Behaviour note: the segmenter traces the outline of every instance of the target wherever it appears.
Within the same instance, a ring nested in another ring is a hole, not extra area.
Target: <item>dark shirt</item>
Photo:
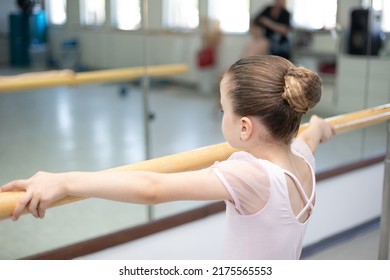
[[[285,9],[282,10],[280,14],[277,18],[273,18],[271,15],[272,6],[269,6],[256,16],[253,21],[255,25],[265,29],[265,36],[270,40],[271,44],[271,54],[281,56],[290,59],[290,50],[289,41],[287,36],[283,36],[279,34],[271,29],[264,26],[260,23],[260,18],[264,16],[270,19],[275,22],[285,25],[290,28],[291,27],[290,22],[290,13]]]

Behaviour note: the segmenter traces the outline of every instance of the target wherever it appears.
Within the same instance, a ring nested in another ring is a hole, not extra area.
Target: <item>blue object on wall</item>
[[[31,27],[31,44],[41,44],[46,43],[47,25],[46,20],[46,16],[45,12],[41,10],[39,12],[32,14],[31,19],[32,22]]]

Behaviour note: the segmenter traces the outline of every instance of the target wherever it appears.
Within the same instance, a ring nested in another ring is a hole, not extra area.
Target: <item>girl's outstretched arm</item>
[[[335,135],[335,129],[328,123],[324,119],[317,116],[318,115],[313,115],[310,119],[310,126],[306,130],[299,134],[298,138],[305,142],[309,147],[313,154],[316,150],[318,145],[325,142]]]
[[[137,171],[107,172],[81,172],[53,173],[39,172],[30,178],[25,180],[16,180],[0,187],[0,192],[18,190],[23,190],[26,192],[15,208],[12,217],[13,220],[17,220],[25,209],[27,208],[32,215],[37,218],[43,218],[46,210],[52,203],[67,196],[92,197],[107,199],[117,201],[141,204],[154,204],[171,201],[182,200],[221,200],[230,199],[229,193],[218,178],[210,168],[196,171],[169,174]]]

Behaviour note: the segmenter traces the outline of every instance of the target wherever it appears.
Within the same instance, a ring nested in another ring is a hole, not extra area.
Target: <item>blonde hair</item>
[[[255,116],[259,118],[268,129],[274,139],[288,144],[297,133],[301,121],[302,115],[315,106],[320,100],[322,83],[320,77],[314,72],[303,67],[297,67],[288,60],[278,56],[264,55],[261,56],[252,56],[241,59],[235,63],[225,72],[224,77],[228,83],[229,89],[229,93],[232,99],[234,113],[239,116]]]

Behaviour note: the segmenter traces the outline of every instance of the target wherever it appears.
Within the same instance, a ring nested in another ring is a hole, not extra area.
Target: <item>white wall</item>
[[[16,1],[9,0],[5,1],[4,0],[0,2],[0,33],[8,33],[9,30],[8,17],[9,14],[18,12],[19,10],[16,4]]]
[[[317,198],[316,207],[309,225],[305,240],[304,245],[309,245],[336,234],[371,220],[379,216],[381,209],[384,172],[384,167],[382,163],[376,165],[333,178],[319,182],[317,186]]]
[[[16,1],[1,1],[0,4],[0,65],[7,65],[9,60],[9,46],[8,37],[9,23],[9,19],[8,15],[12,13],[18,12],[18,9],[16,5]]]

